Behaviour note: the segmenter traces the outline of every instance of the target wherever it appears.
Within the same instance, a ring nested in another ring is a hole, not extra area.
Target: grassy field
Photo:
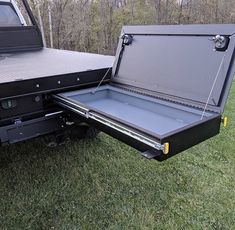
[[[1,148],[0,161],[0,229],[116,229],[235,229],[235,84],[234,84],[226,112],[230,119],[229,128],[223,129],[220,135],[197,146],[163,163],[143,159],[137,151],[104,134],[100,134],[94,141],[86,140],[78,142],[72,141],[67,145],[53,149],[45,148],[40,139],[7,147]]]

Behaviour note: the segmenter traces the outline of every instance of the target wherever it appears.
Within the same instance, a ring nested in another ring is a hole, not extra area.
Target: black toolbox
[[[101,82],[95,87],[54,95],[54,101],[63,107],[77,114],[80,118],[116,138],[139,150],[145,157],[162,161],[199,143],[219,133],[222,119],[222,115],[235,72],[235,25],[181,25],[177,26],[125,26],[122,31],[114,65],[112,69],[112,75],[108,83]],[[228,119],[225,117],[225,126]]]

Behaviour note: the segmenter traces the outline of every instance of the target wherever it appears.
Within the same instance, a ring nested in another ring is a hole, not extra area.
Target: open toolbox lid
[[[210,110],[218,113],[222,113],[227,99],[228,94],[235,72],[235,25],[179,25],[175,26],[127,26],[123,27],[118,47],[111,81],[151,92],[161,98],[198,107],[205,110]]]
[[[119,44],[111,78],[109,83],[101,86],[104,77],[97,86],[80,90],[53,95],[54,102],[78,115],[80,120],[86,122],[137,149],[146,157],[150,159],[164,160],[218,134],[220,130],[221,122],[227,123],[226,119],[221,119],[221,113],[224,108],[235,70],[234,58],[235,54],[235,25],[215,25],[191,26],[132,26],[124,27]]]

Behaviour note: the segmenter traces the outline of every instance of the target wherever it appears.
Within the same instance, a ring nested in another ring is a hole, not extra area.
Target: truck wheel
[[[87,126],[76,126],[72,128],[69,131],[68,136],[73,140],[88,139],[92,139],[96,138],[96,137],[99,133],[100,131],[93,127]]]
[[[69,138],[63,133],[57,132],[59,133],[50,134],[42,137],[42,140],[45,145],[50,148],[54,148],[60,145],[65,145],[69,140]]]
[[[89,139],[93,139],[97,137],[97,135],[101,132],[99,130],[93,127],[87,127],[86,133],[85,134],[85,138]]]
[[[42,138],[43,142],[47,147],[54,148],[60,145],[63,145],[69,142],[69,140],[73,140],[75,141],[83,139],[92,139],[96,138],[100,131],[93,127],[87,126],[78,126],[63,132],[61,132],[47,135]]]

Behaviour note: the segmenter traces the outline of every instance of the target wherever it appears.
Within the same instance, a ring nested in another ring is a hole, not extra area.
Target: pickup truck
[[[23,5],[29,22],[25,20],[15,1],[0,1],[0,139],[2,145],[15,143],[51,133],[60,133],[66,130],[76,129],[83,136],[89,133],[97,133],[93,130],[98,129],[137,149],[145,158],[163,161],[189,148],[214,136],[220,132],[221,124],[227,126],[227,117],[222,116],[235,71],[235,25],[196,25],[152,26],[123,26],[117,50],[116,57],[52,49],[47,49],[43,45],[41,32],[26,0],[22,0],[21,8]]]
[[[23,5],[31,21],[28,25],[15,1],[5,0],[0,2],[0,101],[0,137],[2,145],[14,143],[43,135],[50,133],[55,133],[60,136],[61,132],[70,126],[75,126],[75,121],[69,121],[70,115],[62,110],[62,108],[51,102],[50,97],[51,93],[64,91],[68,89],[88,87],[90,85],[97,85],[108,69],[112,68],[112,65],[115,57],[84,53],[44,48],[40,31],[34,18],[27,2],[23,1]],[[95,129],[83,124],[80,129],[77,127],[80,136],[92,135],[96,134]]]

